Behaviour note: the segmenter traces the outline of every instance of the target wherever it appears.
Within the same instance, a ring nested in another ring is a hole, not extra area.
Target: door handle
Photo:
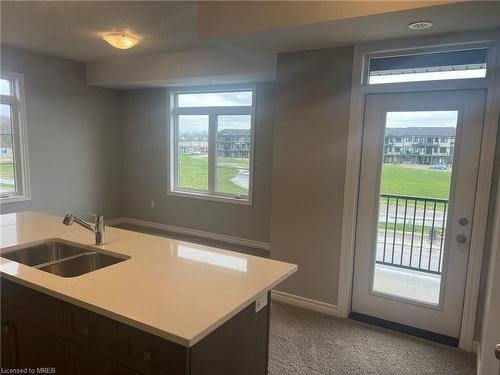
[[[498,360],[500,360],[500,344],[496,344],[495,349],[495,355]]]
[[[467,237],[464,235],[457,235],[457,237],[456,238],[459,243],[465,243],[467,241]]]

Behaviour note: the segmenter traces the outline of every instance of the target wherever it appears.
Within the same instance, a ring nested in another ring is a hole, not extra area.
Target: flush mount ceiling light
[[[413,30],[422,30],[431,28],[433,26],[433,22],[429,21],[419,21],[411,23],[408,25],[408,29]]]
[[[136,37],[129,34],[122,33],[116,32],[104,34],[102,38],[108,43],[112,46],[119,49],[128,49],[133,47],[139,43],[139,39]]]

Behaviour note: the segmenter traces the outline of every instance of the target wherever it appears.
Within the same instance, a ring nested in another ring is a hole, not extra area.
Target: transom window
[[[171,125],[171,167],[169,193],[177,195],[235,203],[250,204],[252,187],[253,135],[255,92],[254,87],[244,87],[230,90],[177,90],[171,93],[172,108]]]
[[[0,72],[0,201],[2,204],[22,201],[30,199],[27,152],[26,132],[24,114],[24,104],[23,81],[22,75],[14,73]]]
[[[378,57],[369,58],[368,85],[378,84],[405,82],[430,81],[459,79],[482,78],[486,77],[488,48],[479,48],[476,49],[436,52]]]

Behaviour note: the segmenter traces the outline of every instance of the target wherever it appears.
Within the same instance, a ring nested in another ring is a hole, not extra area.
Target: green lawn
[[[9,161],[4,161],[0,162],[0,177],[13,179],[14,177],[14,167],[13,162]],[[14,191],[15,189],[15,185],[13,184],[8,183],[4,182],[0,182],[0,188],[5,191]]]
[[[382,174],[382,182],[381,193],[390,194],[406,195],[429,198],[448,199],[451,179],[451,171],[438,171],[426,169],[404,167],[396,165],[384,164]]]
[[[451,171],[436,171],[423,168],[414,168],[388,164],[384,164],[382,175],[382,193],[422,197],[447,199],[449,194],[451,174]],[[194,155],[182,154],[180,160],[180,186],[186,188],[204,190],[208,190],[208,157],[205,155]],[[217,191],[237,195],[247,195],[249,191],[235,184],[231,180],[239,174],[238,168],[248,169],[249,165],[248,160],[242,159],[218,158],[217,179]],[[443,209],[438,205],[437,210]]]
[[[10,178],[14,178],[14,169],[13,162],[8,162],[2,161],[4,162],[0,162],[0,177]]]
[[[179,180],[180,187],[193,189],[208,190],[208,156],[182,154],[180,157]],[[218,158],[217,169],[217,191],[223,193],[248,196],[248,190],[233,183],[231,180],[239,174],[238,168],[249,169],[249,164],[248,160],[242,159],[222,158]]]

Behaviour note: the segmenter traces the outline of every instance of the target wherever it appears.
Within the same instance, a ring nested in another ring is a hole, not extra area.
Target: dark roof
[[[222,129],[224,130],[220,130],[218,133],[219,136],[250,136],[250,129]]]
[[[386,135],[399,136],[403,137],[408,136],[422,136],[445,137],[454,137],[456,129],[453,127],[406,127],[404,128],[386,128]]]

